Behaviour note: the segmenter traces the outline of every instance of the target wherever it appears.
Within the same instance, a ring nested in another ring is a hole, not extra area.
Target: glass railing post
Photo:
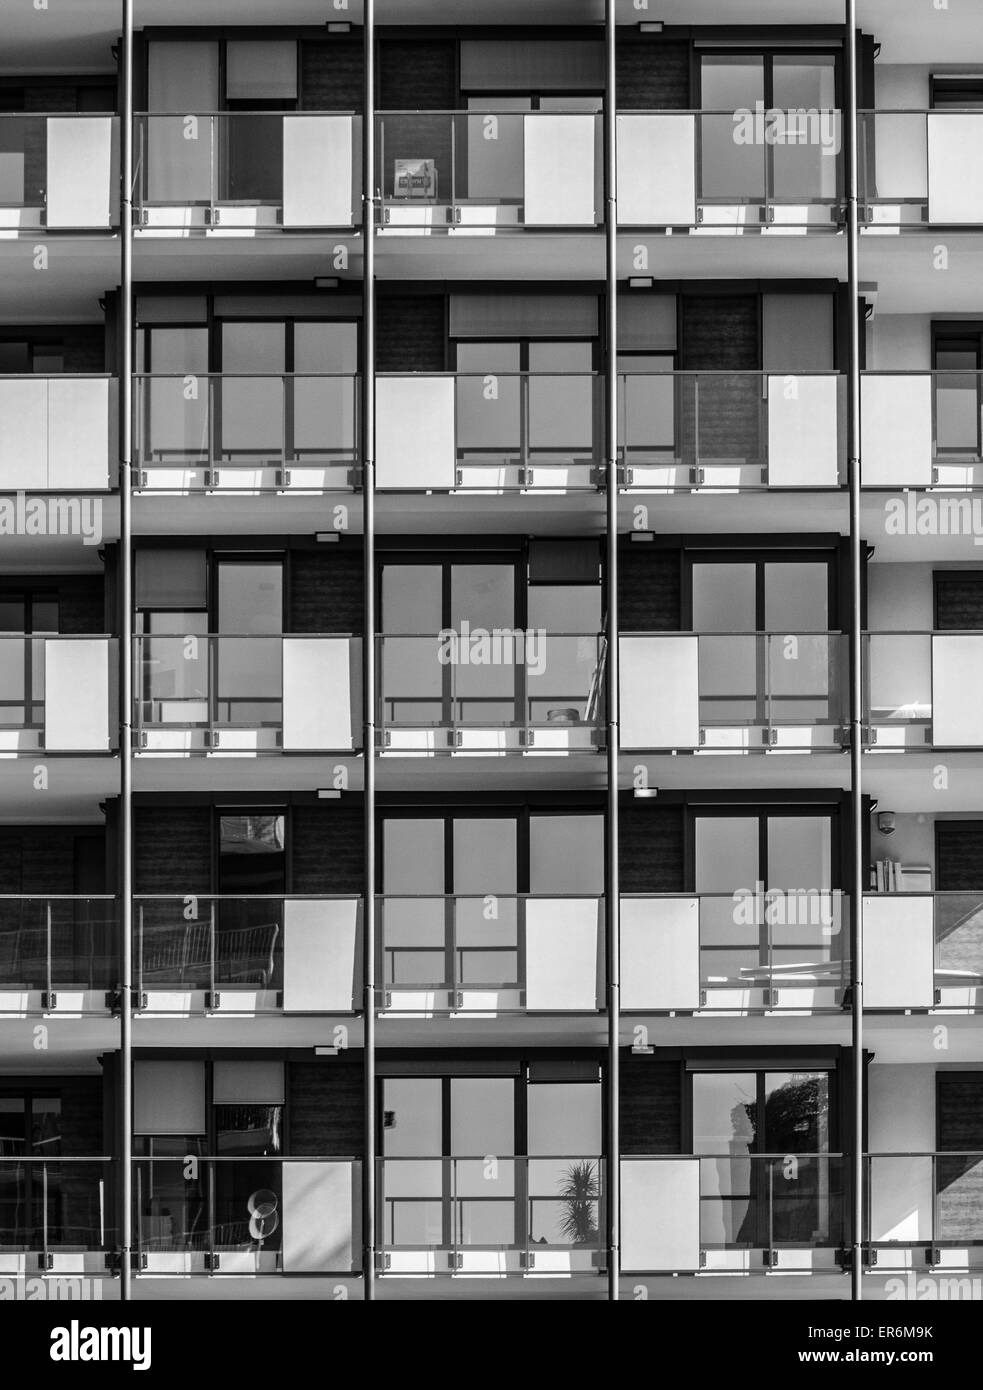
[[[209,956],[210,988],[213,1006],[216,989],[216,910],[215,898],[209,900]]]
[[[42,1203],[42,1268],[46,1269],[50,1268],[49,1261],[48,1199],[48,1162],[42,1161],[40,1165],[41,1169]]]
[[[53,988],[52,951],[52,919],[51,902],[48,898],[45,905],[46,937],[46,981],[47,1003],[50,1008],[52,1004]]]
[[[520,393],[520,435],[519,458],[519,486],[529,485],[530,449],[530,434],[531,424],[530,411],[531,379],[527,372],[519,377]]]
[[[208,1267],[210,1272],[214,1272],[216,1267],[215,1233],[216,1219],[216,1173],[214,1160],[210,1159],[207,1162],[207,1214],[206,1218],[208,1250]]]
[[[210,200],[209,221],[214,226],[216,205],[219,200],[219,191],[217,185],[217,164],[215,144],[215,134],[216,118],[213,114],[208,117],[209,133],[209,180]]]

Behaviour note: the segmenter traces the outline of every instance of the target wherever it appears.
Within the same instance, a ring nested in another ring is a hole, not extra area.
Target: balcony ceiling
[[[56,1072],[60,1075],[77,1074],[102,1074],[98,1058],[105,1052],[118,1050],[119,1044],[119,1020],[111,1018],[61,1018],[33,1016],[29,1019],[0,1019],[0,1053],[4,1058],[5,1070],[14,1074],[29,1071]],[[47,1048],[36,1047],[35,1028],[41,1023],[48,1029]]]
[[[58,822],[101,825],[105,823],[100,803],[119,795],[119,765],[117,757],[107,756],[75,757],[40,754],[0,758],[0,824],[46,824]],[[35,785],[37,765],[45,765],[48,770],[48,788],[40,792]]]
[[[48,9],[38,10],[26,0],[0,0],[0,21],[4,32],[3,72],[114,72],[115,66],[110,49],[122,30],[120,0],[50,0]],[[932,9],[921,0],[858,0],[858,22],[882,44],[882,63],[924,63],[926,51],[938,64],[963,64],[983,57],[983,37],[975,5],[955,0],[946,12]],[[601,25],[605,0],[456,0],[377,0],[377,24],[526,26],[533,25]],[[320,26],[332,21],[362,23],[362,0],[349,0],[346,9],[334,9],[329,0],[278,0],[273,16],[268,0],[134,0],[134,26],[276,25],[284,28],[296,25]],[[725,25],[733,19],[733,0],[651,0],[648,13],[636,10],[632,0],[617,0],[617,21],[626,27],[657,18],[671,25]],[[799,24],[839,25],[845,17],[843,0],[796,0],[794,19]],[[788,24],[790,14],[787,0],[741,0],[741,25]]]

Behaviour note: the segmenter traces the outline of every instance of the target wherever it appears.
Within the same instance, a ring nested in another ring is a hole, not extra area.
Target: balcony
[[[737,1274],[768,1270],[802,1273],[836,1270],[845,1239],[845,1163],[841,1154],[766,1154],[733,1152],[715,1155],[622,1157],[621,1166],[622,1261],[625,1272]]]
[[[840,633],[659,633],[620,636],[621,687],[620,692],[621,743],[624,750],[696,750],[721,753],[839,751],[846,745],[847,639]]]
[[[878,1268],[917,1269],[922,1263],[941,1268],[981,1267],[983,1258],[983,1154],[971,1152],[873,1153],[865,1158],[865,1178],[867,1186],[868,1238]]]
[[[113,1214],[114,1163],[105,1157],[42,1157],[8,1152],[14,1141],[6,1141],[7,1152],[0,1159],[0,1273],[6,1276],[44,1274],[105,1275],[108,1257],[118,1246]]]
[[[379,900],[381,1007],[382,1014],[481,1016],[543,1012],[596,1012],[604,1007],[604,910],[602,898],[592,897],[493,894],[482,896],[388,896]]]
[[[0,227],[17,230],[107,230],[119,224],[118,120],[110,115],[44,114],[0,114]]]
[[[117,659],[116,643],[109,637],[24,636],[0,634],[0,752],[8,756],[19,753],[106,753],[116,746],[115,694]]]
[[[361,905],[359,897],[261,896],[243,898],[216,896],[141,896],[134,899],[134,970],[140,1013],[185,1016],[197,1014],[309,1014],[354,1013],[356,1005],[360,957]]]
[[[137,177],[134,194],[135,224],[147,234],[186,235],[192,232],[242,235],[275,233],[281,230],[346,229],[353,227],[361,197],[361,118],[347,113],[234,113],[181,115],[143,114],[135,118],[134,142]]]
[[[400,491],[561,492],[598,488],[604,479],[603,379],[594,374],[558,373],[381,374],[377,381],[377,483],[380,488]],[[786,488],[835,489],[845,484],[846,378],[832,373],[635,372],[618,374],[618,445],[626,489],[646,491],[705,490],[712,492]]]
[[[625,895],[621,900],[622,1007],[629,1012],[816,1012],[841,1010],[850,980],[849,946],[845,902],[838,890],[765,890],[739,889],[732,894],[674,895]]]
[[[112,377],[69,374],[53,376],[0,376],[0,491],[39,492],[61,490],[73,492],[105,491],[115,485],[117,473],[117,383]],[[66,504],[66,529],[71,523],[71,508]]]
[[[861,465],[863,486],[870,488],[926,488],[973,489],[983,486],[983,374],[975,371],[947,370],[918,372],[864,373],[861,380]],[[939,525],[949,527],[942,534],[973,535],[969,499],[945,499]]]
[[[530,228],[591,229],[603,223],[603,158],[601,117],[594,111],[563,111],[560,98],[555,111],[383,112],[377,118],[377,179],[381,192],[379,215],[382,230],[416,235],[443,232],[464,236]]]
[[[471,628],[464,622],[460,633],[386,635],[378,639],[380,701],[378,719],[384,753],[425,756],[441,753],[500,755],[515,753],[558,755],[595,750],[600,745],[603,723],[604,638],[597,634],[549,634],[541,630]]]
[[[943,1008],[975,1011],[983,1006],[983,893],[949,891],[931,894],[887,893],[864,896],[865,1008],[886,1010]]]
[[[834,489],[846,483],[846,378],[836,373],[678,372],[619,375],[619,450],[627,488],[647,491],[706,490],[711,492],[787,488]]]
[[[869,720],[869,747],[879,751],[923,750],[927,747],[963,749],[983,748],[983,712],[976,697],[983,671],[983,632],[898,632],[865,634],[865,685]]]
[[[398,1275],[564,1275],[597,1273],[605,1266],[605,1225],[602,1162],[598,1157],[561,1156],[431,1157],[379,1159],[377,1187],[379,1248],[384,1273]]]
[[[892,231],[925,226],[975,226],[983,223],[983,181],[978,172],[978,153],[983,137],[983,114],[977,110],[884,110],[859,113],[861,217],[870,231]]]
[[[376,387],[377,464],[376,477],[378,488],[401,491],[528,492],[588,490],[599,486],[603,449],[599,432],[602,425],[602,380],[595,375],[567,373],[548,374],[380,374]]]
[[[751,232],[796,230],[835,231],[840,223],[843,183],[840,112],[833,110],[763,110],[754,111],[669,111],[624,113],[618,116],[618,220],[621,227],[681,227],[733,232]]]
[[[32,897],[5,895],[0,898],[0,1017],[33,1013],[108,1014],[106,993],[115,987],[118,977],[117,914],[113,897]]]
[[[134,460],[140,492],[240,494],[311,493],[353,488],[358,477],[358,378],[353,375],[290,375],[251,376],[141,375],[134,380]]]
[[[349,752],[355,749],[360,722],[360,639],[344,636],[222,636],[137,636],[135,662],[141,692],[135,702],[135,745],[141,752],[183,755],[195,753],[270,754],[280,753]]]
[[[141,1273],[171,1275],[350,1274],[361,1266],[360,1204],[361,1164],[352,1157],[271,1157],[259,1151],[248,1156],[195,1156],[196,1176],[187,1178],[188,1157],[164,1155],[135,1160],[133,1176],[136,1246]],[[237,1130],[232,1137],[238,1142],[248,1142],[248,1131]],[[265,1129],[256,1131],[257,1137],[269,1134]]]

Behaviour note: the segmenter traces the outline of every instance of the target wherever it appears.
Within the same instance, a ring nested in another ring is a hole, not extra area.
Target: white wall
[[[875,107],[881,110],[927,110],[929,106],[929,67],[918,65],[875,65]]]
[[[935,850],[935,816],[927,813],[896,813],[896,830],[889,836],[882,835],[877,828],[877,812],[872,816],[871,837],[871,861],[889,858],[908,865],[931,865],[934,870]],[[893,809],[881,799],[878,808],[879,812]]]
[[[931,369],[931,320],[929,315],[876,314],[867,324],[867,371],[927,371]]]

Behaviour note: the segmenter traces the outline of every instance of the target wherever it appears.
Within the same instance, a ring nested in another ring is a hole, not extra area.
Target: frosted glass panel
[[[442,894],[444,890],[444,821],[440,819],[421,820],[406,818],[387,819],[384,825],[384,891],[389,895],[403,893],[429,893]]]
[[[696,891],[701,894],[731,894],[738,888],[752,889],[759,876],[759,822],[758,817],[714,816],[697,818],[695,824],[696,848]]]

